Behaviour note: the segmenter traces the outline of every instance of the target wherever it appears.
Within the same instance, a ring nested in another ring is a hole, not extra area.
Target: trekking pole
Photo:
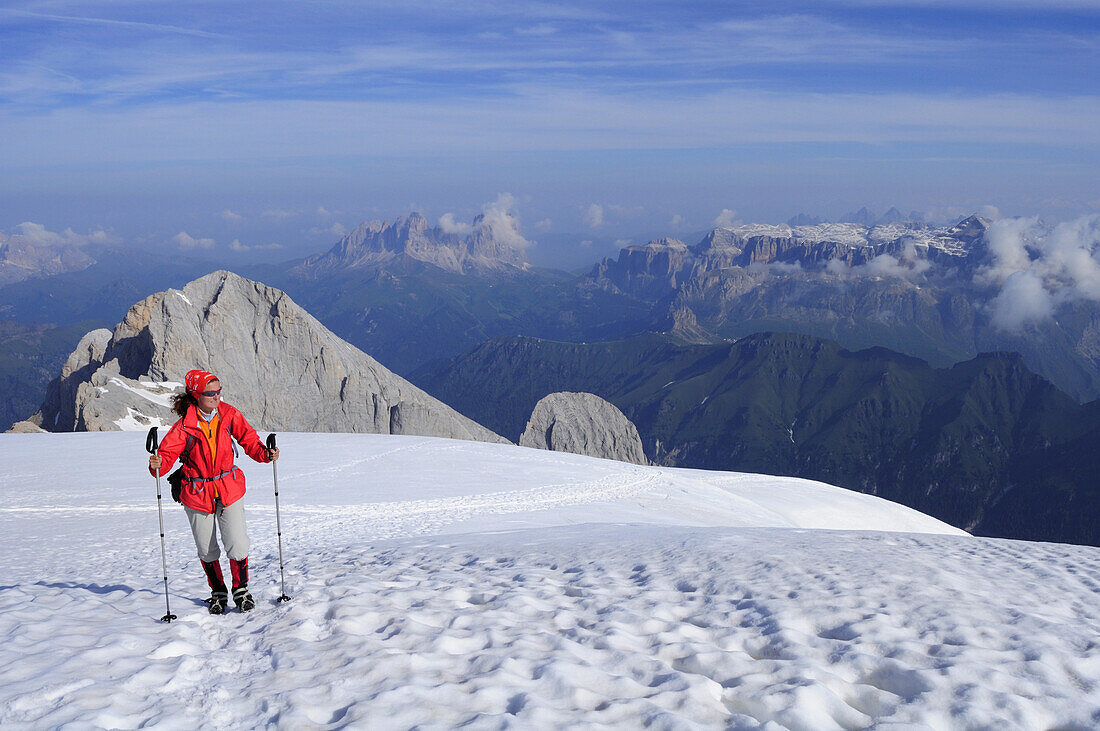
[[[161,491],[159,469],[156,476],[158,519],[159,519],[163,577],[165,593],[166,609],[166,615],[161,618],[161,622],[170,622],[178,617],[170,611],[168,588],[168,578],[164,534],[163,517],[161,503],[162,498]],[[151,455],[156,454],[158,447],[157,427],[152,427],[148,433],[147,438],[146,449]]]
[[[278,597],[277,602],[285,602],[290,601],[291,597],[286,594],[285,587],[285,578],[281,540],[281,525],[279,509],[279,497],[277,478],[277,470],[276,463],[272,460],[275,501],[277,524],[277,533],[279,552],[280,570],[282,594]],[[270,451],[276,449],[276,433],[270,433],[265,444]]]

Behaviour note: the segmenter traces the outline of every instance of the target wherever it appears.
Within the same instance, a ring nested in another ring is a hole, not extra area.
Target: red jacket
[[[212,464],[209,445],[198,423],[198,414],[195,406],[190,406],[185,415],[172,426],[160,444],[158,453],[162,459],[160,476],[168,474],[187,446],[189,436],[191,442],[187,457],[182,466],[184,476],[180,498],[185,506],[206,513],[213,513],[215,508],[214,487],[223,504],[228,506],[245,495],[245,475],[234,464],[235,447],[230,438],[234,438],[254,461],[265,463],[270,461],[266,448],[239,410],[223,401],[218,406],[220,424],[217,437],[216,463]]]

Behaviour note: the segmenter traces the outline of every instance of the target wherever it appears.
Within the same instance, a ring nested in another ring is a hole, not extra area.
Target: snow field
[[[522,449],[440,440],[340,435],[283,435],[279,479],[290,604],[275,604],[280,589],[269,467],[247,464],[255,613],[211,617],[199,599],[207,593],[181,509],[164,504],[174,623],[157,622],[164,611],[154,493],[135,435],[19,435],[0,439],[0,548],[8,559],[0,605],[0,727],[323,728],[524,728],[609,727],[820,729],[891,728],[1097,728],[1100,722],[1100,549],[979,539],[963,535],[793,528],[816,520],[889,527],[918,519],[902,508],[814,483],[756,476],[654,469]]]

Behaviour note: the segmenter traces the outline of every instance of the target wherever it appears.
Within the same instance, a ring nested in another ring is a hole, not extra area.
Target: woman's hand
[[[268,449],[269,460],[273,462],[278,460],[279,456],[279,451],[278,447],[273,449]]]
[[[162,464],[162,459],[158,454],[150,455],[149,462],[149,466],[150,470],[155,472],[159,472]]]

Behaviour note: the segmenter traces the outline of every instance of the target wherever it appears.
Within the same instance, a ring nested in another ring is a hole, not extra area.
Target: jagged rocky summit
[[[523,272],[529,269],[524,253],[507,242],[520,237],[513,219],[491,222],[479,215],[463,232],[447,232],[440,226],[432,227],[422,215],[414,212],[407,217],[400,217],[393,222],[373,221],[363,223],[347,234],[328,252],[308,258],[293,270],[299,277],[319,277],[333,272],[383,266],[410,260],[431,264],[445,270],[462,274]]]
[[[648,464],[637,428],[617,407],[596,395],[589,393],[557,392],[542,398],[536,405],[520,439],[520,446],[573,453],[640,464]]]
[[[167,426],[176,420],[169,407],[171,395],[182,389],[183,374],[194,367],[209,370],[220,377],[226,401],[239,408],[257,429],[314,432],[355,432],[436,436],[503,443],[508,441],[465,417],[398,376],[330,332],[282,291],[220,270],[189,283],[182,289],[159,292],[134,305],[113,332],[102,329],[89,332],[70,356],[59,377],[50,384],[41,410],[14,430],[26,431],[36,427],[49,431],[105,431]]]

